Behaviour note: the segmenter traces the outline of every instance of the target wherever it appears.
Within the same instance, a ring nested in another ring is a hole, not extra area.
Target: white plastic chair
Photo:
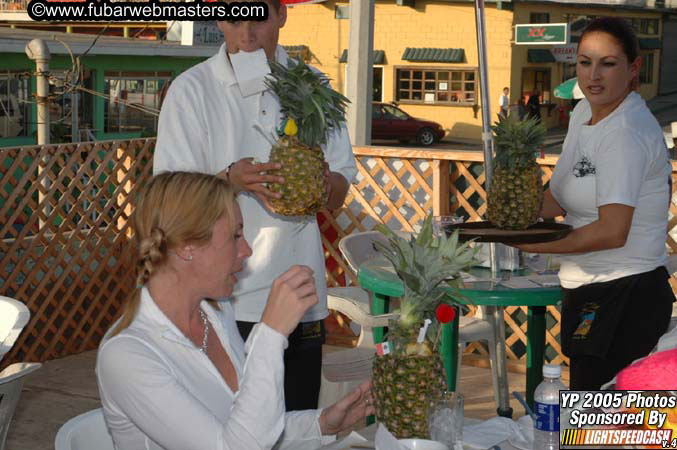
[[[41,367],[41,363],[16,363],[9,366],[0,372],[0,450],[4,449],[6,437],[8,432],[10,423],[16,409],[22,389],[25,376]]]
[[[322,377],[319,401],[319,407],[327,407],[348,393],[360,383],[371,376],[372,364],[375,352],[372,328],[388,326],[388,321],[397,317],[397,314],[389,314],[375,315],[371,314],[371,301],[369,293],[358,286],[332,288],[328,289],[328,308],[340,312],[348,317],[352,323],[360,326],[358,341],[356,347],[348,349],[324,353],[322,364]],[[373,247],[373,240],[386,241],[385,237],[377,232],[366,232],[352,234],[341,239],[339,243],[339,248],[351,269],[355,271],[360,264],[370,258],[379,255]]]
[[[102,409],[98,408],[87,412],[70,419],[59,429],[55,439],[55,450],[114,450],[114,445],[105,423]]]
[[[8,297],[0,296],[0,361],[4,356],[13,346],[16,340],[24,327],[30,319],[30,312],[24,303]]]
[[[372,318],[367,324],[362,326],[362,331],[358,340],[358,348],[374,348],[372,328],[376,326],[387,326],[387,318],[384,325],[379,325],[381,316],[370,316],[371,300],[367,291],[358,287],[348,287],[346,288],[330,288],[328,300],[329,308],[340,311],[356,322],[361,324],[360,320],[367,321]],[[460,379],[461,356],[466,343],[481,340],[486,340],[488,345],[490,360],[495,402],[499,405],[498,393],[499,389],[496,353],[496,340],[492,324],[484,306],[479,306],[473,316],[462,316],[459,320],[459,353],[456,386]],[[369,259],[381,256],[372,243],[376,241],[387,243],[387,239],[380,232],[370,231],[350,234],[339,241],[339,248],[344,258],[353,272],[357,273],[360,265]],[[357,316],[354,320],[348,312],[356,315],[358,307],[366,317]],[[325,367],[323,357],[323,373]],[[368,378],[368,373],[363,379]]]

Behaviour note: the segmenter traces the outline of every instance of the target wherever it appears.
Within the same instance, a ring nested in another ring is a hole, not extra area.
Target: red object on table
[[[456,313],[455,309],[451,306],[446,304],[440,304],[436,309],[436,317],[440,323],[448,323],[454,320]]]

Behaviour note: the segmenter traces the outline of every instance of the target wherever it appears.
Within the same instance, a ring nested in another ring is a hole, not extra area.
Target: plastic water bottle
[[[533,450],[559,450],[559,429],[560,425],[559,410],[559,391],[567,389],[560,380],[561,368],[559,365],[544,365],[543,370],[544,379],[537,387],[534,394],[534,411],[537,417],[534,423],[534,433]]]

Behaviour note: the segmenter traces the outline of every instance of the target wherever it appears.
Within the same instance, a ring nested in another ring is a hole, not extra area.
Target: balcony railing
[[[150,177],[155,138],[131,140],[7,148],[0,149],[0,294],[16,298],[26,304],[32,313],[30,322],[5,360],[42,361],[95,348],[118,314],[121,306],[134,287],[129,218],[139,189]],[[352,185],[343,207],[333,212],[321,211],[318,216],[326,258],[326,275],[329,286],[356,283],[338,249],[338,241],[347,234],[370,229],[382,222],[394,229],[413,230],[429,212],[463,214],[468,220],[480,220],[486,208],[482,154],[478,152],[372,147],[353,147],[359,171],[357,183]],[[526,307],[505,308],[507,355],[512,364],[526,360]],[[546,359],[557,364],[566,363],[558,341],[560,314],[558,307],[548,307]],[[557,156],[540,159],[545,183],[550,179]],[[485,358],[487,350],[477,341],[465,350]],[[677,230],[677,207],[672,203],[669,230]],[[677,244],[670,235],[667,242],[671,251],[677,251]],[[673,180],[676,174],[677,166],[673,161]]]

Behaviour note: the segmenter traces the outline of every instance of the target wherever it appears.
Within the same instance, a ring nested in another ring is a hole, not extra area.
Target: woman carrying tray
[[[636,90],[641,62],[637,39],[631,27],[623,19],[605,17],[592,21],[580,37],[577,56],[577,78],[586,98],[574,108],[562,153],[544,197],[541,214],[545,219],[563,215],[574,230],[563,239],[546,243],[518,245],[520,249],[530,252],[563,254],[559,276],[563,292],[561,340],[563,352],[570,358],[570,389],[575,390],[596,390],[634,360],[649,353],[666,330],[671,316],[671,305],[675,298],[668,282],[669,275],[664,266],[667,260],[665,243],[671,191],[671,168],[661,129]]]

